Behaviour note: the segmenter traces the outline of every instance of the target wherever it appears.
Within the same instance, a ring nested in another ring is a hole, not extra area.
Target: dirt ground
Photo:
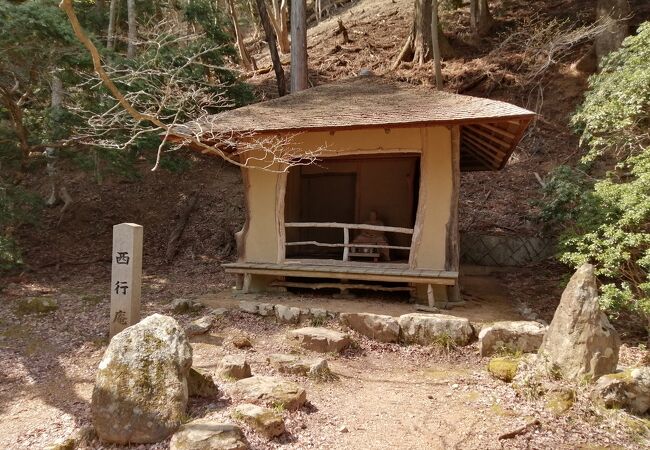
[[[327,383],[291,376],[307,389],[308,405],[297,412],[285,412],[288,433],[275,441],[265,441],[244,427],[252,448],[378,449],[573,448],[650,448],[645,422],[619,411],[602,411],[592,406],[582,391],[570,412],[556,416],[544,408],[544,399],[523,399],[508,384],[492,379],[485,370],[487,359],[478,356],[476,345],[449,351],[440,348],[378,343],[352,333],[358,345],[339,356],[325,355],[339,380]],[[37,449],[64,437],[90,422],[89,409],[96,368],[106,347],[109,302],[106,276],[89,275],[74,283],[54,278],[13,283],[4,291],[0,309],[0,419],[3,424],[0,449]],[[308,353],[286,339],[287,327],[272,320],[248,315],[234,309],[207,335],[191,338],[195,367],[213,371],[224,354],[245,353],[255,374],[273,374],[265,359],[272,353]],[[521,309],[505,283],[489,271],[465,270],[468,305],[447,312],[488,321],[520,317]],[[170,315],[169,301],[178,295],[200,299],[211,307],[234,306],[241,297],[231,293],[231,279],[193,289],[174,287],[165,276],[148,276],[145,281],[143,316],[158,312]],[[319,306],[342,311],[369,311],[396,314],[413,311],[413,305],[396,299],[359,297],[351,300],[335,300],[321,293],[245,296],[252,301]],[[230,383],[219,379],[220,397],[211,401],[190,399],[189,418],[206,416],[228,420],[237,399],[228,395]],[[16,302],[27,295],[56,297],[60,307],[56,312],[39,316],[17,314]],[[537,418],[543,425],[513,439],[501,440],[497,437]],[[253,349],[237,350],[230,343],[231,337],[241,334],[251,337]],[[633,364],[639,352],[624,346],[621,364]],[[134,448],[167,449],[167,442]],[[197,315],[174,315],[184,325]],[[109,448],[94,440],[90,448]],[[338,328],[338,323],[330,322],[326,326]],[[198,291],[211,293],[197,296]]]

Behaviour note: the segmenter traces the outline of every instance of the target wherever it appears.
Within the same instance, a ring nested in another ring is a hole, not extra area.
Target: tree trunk
[[[478,0],[470,0],[470,27],[472,31],[476,33],[477,32],[478,24]]]
[[[415,63],[422,64],[432,58],[431,41],[432,43],[431,34],[431,0],[414,0],[414,13],[411,31],[401,51],[393,65],[393,69],[397,68],[401,61],[411,61]]]
[[[276,38],[269,16],[266,6],[265,0],[256,0],[258,11],[263,28],[265,32],[266,39],[268,44],[272,62],[276,77],[279,96],[284,96],[286,93],[286,83],[283,69],[281,63],[276,44]]]
[[[288,22],[288,0],[272,0],[272,9],[273,13],[270,17],[271,22],[276,34],[280,52],[284,54],[289,53],[290,49]]]
[[[628,20],[632,16],[628,0],[598,0],[596,8],[597,18],[599,21],[607,25],[606,29],[595,38],[595,51],[598,64],[598,68],[601,68],[603,57],[619,48],[624,39],[629,35],[629,25]]]
[[[238,51],[240,58],[240,60],[244,68],[249,71],[256,69],[256,65],[254,61],[251,57],[245,46],[243,38],[238,24],[238,20],[235,6],[233,0],[228,0],[228,5],[229,11],[233,24]]]
[[[46,169],[50,183],[50,195],[46,202],[47,206],[54,206],[62,201],[59,194],[60,178],[58,172],[57,164],[58,157],[56,149],[52,147],[46,147],[45,154],[47,165]],[[58,76],[53,75],[51,86],[51,108],[53,115],[55,121],[58,114],[55,114],[61,110],[63,97],[63,85],[61,80]]]
[[[485,36],[488,34],[494,23],[492,16],[489,9],[488,0],[478,0],[478,17],[477,22],[476,31],[479,36]]]
[[[21,166],[24,168],[31,149],[29,142],[29,133],[24,123],[24,116],[22,108],[18,101],[15,100],[15,94],[10,90],[0,87],[0,104],[2,104],[8,112],[12,123],[13,129],[18,139],[18,145],[22,155]]]
[[[109,10],[109,21],[107,33],[107,50],[115,50],[115,30],[116,18],[118,6],[118,0],[111,0]]]
[[[127,0],[128,27],[128,37],[127,58],[131,59],[135,57],[136,53],[137,29],[137,16],[135,4],[135,0]]]
[[[307,40],[306,17],[306,0],[292,0],[291,17],[291,92],[294,93],[308,88]]]
[[[432,42],[434,62],[436,85],[438,90],[442,90],[443,86],[442,78],[441,65],[441,60],[438,28],[439,30],[438,21],[438,0],[432,0],[432,13],[431,28]]]
[[[247,0],[248,5],[252,24],[253,24],[254,30],[253,39],[257,40],[260,36],[259,20],[257,14],[256,16],[255,10],[253,6],[252,0]]]

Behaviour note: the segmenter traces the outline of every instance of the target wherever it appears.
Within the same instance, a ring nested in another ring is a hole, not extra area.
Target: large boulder
[[[381,342],[385,342],[389,343],[398,341],[400,328],[398,321],[394,317],[387,315],[382,315],[367,313],[341,313],[339,317],[342,324],[359,333],[370,338]]]
[[[441,314],[419,313],[411,313],[400,316],[398,320],[401,332],[401,338],[404,343],[426,345],[437,344],[447,345],[450,343],[457,345],[465,345],[469,343],[474,335],[474,331],[469,321],[465,318]]]
[[[331,352],[338,353],[350,346],[351,340],[347,334],[321,327],[306,327],[290,331],[289,336],[297,340],[301,346],[305,349],[323,353],[327,353]]]
[[[184,418],[188,399],[187,377],[192,363],[192,350],[180,324],[171,317],[155,314],[128,328],[113,337],[99,365],[91,405],[92,419],[99,438],[107,442],[122,444],[133,443],[154,443],[166,438],[176,430]]]
[[[595,379],[605,374],[614,372],[617,366],[620,343],[619,335],[599,308],[596,280],[593,266],[585,263],[573,275],[563,293],[558,307],[538,352],[545,357],[551,365],[558,369],[564,378],[572,380],[583,378]]]
[[[198,419],[183,425],[173,436],[170,442],[169,450],[246,450],[249,448],[242,430],[237,426],[230,424],[223,424],[211,419]]]
[[[531,352],[537,352],[542,343],[546,330],[546,326],[534,321],[503,321],[494,323],[481,329],[478,337],[479,343],[479,348],[481,356],[488,356],[501,351],[530,353]]]
[[[293,382],[279,377],[265,376],[254,376],[236,382],[231,390],[233,394],[242,398],[246,401],[254,403],[259,402],[272,406],[276,406],[280,405],[289,410],[295,410],[301,407],[306,401],[306,391],[297,384]]]
[[[594,389],[595,398],[601,401],[607,408],[623,408],[635,414],[644,414],[650,410],[650,367],[645,366],[640,368],[628,369],[619,373],[602,375],[598,380]]]
[[[266,437],[271,438],[281,435],[285,432],[285,424],[281,413],[276,410],[248,403],[236,406],[232,414],[233,418],[241,421],[247,424],[252,428]]]

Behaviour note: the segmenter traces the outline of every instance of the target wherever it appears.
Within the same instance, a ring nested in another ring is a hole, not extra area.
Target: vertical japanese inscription
[[[142,259],[143,227],[137,224],[124,223],[113,226],[112,272],[111,287],[110,334],[111,338],[125,328],[138,322],[140,318],[140,310]]]

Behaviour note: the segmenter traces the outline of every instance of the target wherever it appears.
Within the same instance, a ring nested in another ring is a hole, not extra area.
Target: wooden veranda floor
[[[329,278],[406,283],[456,285],[458,277],[458,272],[424,269],[410,269],[406,263],[369,263],[365,262],[332,260],[300,259],[302,260],[288,260],[281,264],[273,263],[238,262],[222,265],[228,273],[282,276],[283,277]]]

